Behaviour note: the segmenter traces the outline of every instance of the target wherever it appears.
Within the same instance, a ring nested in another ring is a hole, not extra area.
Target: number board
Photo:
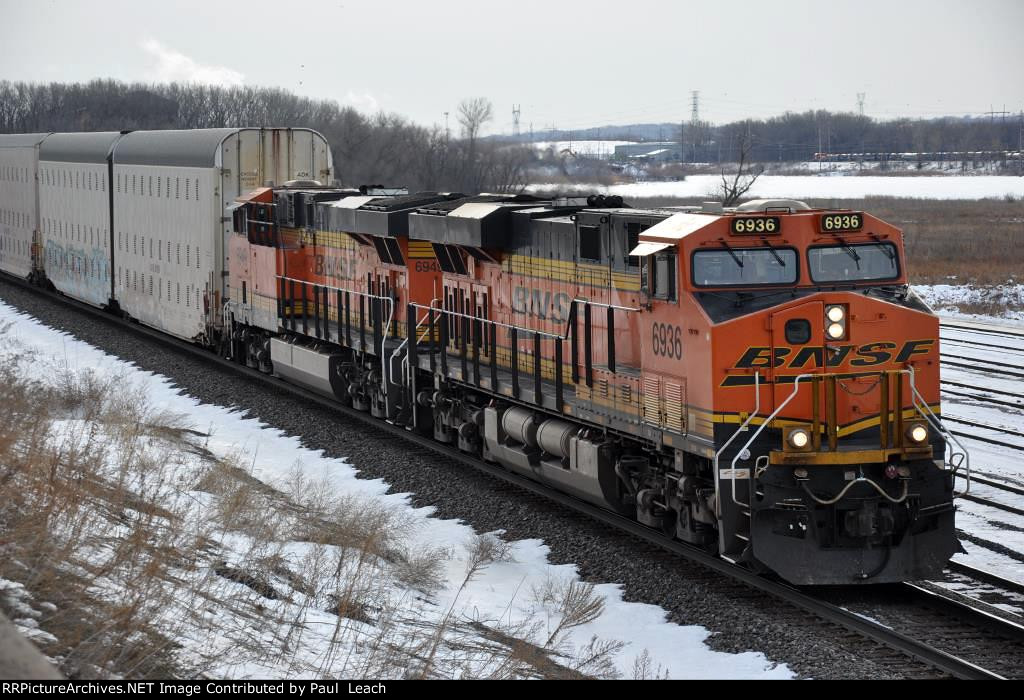
[[[733,234],[742,235],[758,235],[777,234],[781,232],[781,219],[777,217],[755,216],[757,217],[736,217],[731,220],[730,229]]]
[[[863,226],[863,217],[862,213],[845,213],[841,214],[826,214],[821,216],[820,223],[820,231],[827,233],[853,232],[860,231]]]

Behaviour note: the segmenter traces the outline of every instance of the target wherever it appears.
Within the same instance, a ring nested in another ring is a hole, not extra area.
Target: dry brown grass
[[[436,549],[411,545],[416,522],[410,511],[373,498],[338,498],[327,482],[311,481],[297,464],[279,484],[262,483],[242,456],[216,458],[181,416],[159,413],[122,377],[54,370],[45,383],[26,379],[29,358],[13,347],[8,329],[0,329],[0,399],[5,419],[0,422],[0,578],[16,583],[0,585],[0,607],[34,635],[35,642],[72,678],[194,677],[211,669],[266,668],[293,675],[400,678],[558,678],[613,677],[620,642],[595,639],[576,647],[568,642],[571,631],[600,617],[605,603],[587,583],[548,583],[537,590],[535,616],[517,621],[479,619],[461,599],[468,584],[492,564],[511,561],[509,545],[493,535],[479,536],[463,547]],[[459,590],[442,611],[433,600],[445,582],[446,566],[457,556],[466,556],[466,571]],[[638,659],[638,667],[646,677],[650,660]],[[176,640],[191,640],[187,649],[179,648]]]

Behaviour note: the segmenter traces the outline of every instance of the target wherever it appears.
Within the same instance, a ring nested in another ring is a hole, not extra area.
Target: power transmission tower
[[[445,120],[445,139],[446,145],[450,140],[449,116],[449,112],[444,112]]]
[[[513,105],[513,135],[516,141],[519,141],[521,136],[520,125],[521,105]]]
[[[857,99],[859,114],[862,118],[865,113],[864,107],[865,103],[866,93],[862,92],[857,93]]]

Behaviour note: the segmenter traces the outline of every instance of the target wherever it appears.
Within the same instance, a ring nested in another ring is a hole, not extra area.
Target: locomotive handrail
[[[414,336],[426,320],[430,318],[429,311],[428,314],[419,320],[411,332],[407,330],[407,336],[402,342],[392,353],[389,360],[393,367],[394,360],[401,355],[402,351],[409,345],[409,339]],[[408,352],[402,362],[402,376],[404,377],[408,373],[409,359]],[[440,299],[435,298],[431,302],[428,308],[431,310],[435,309],[435,303],[440,303]],[[393,385],[398,386],[402,386],[404,384],[391,380]],[[416,337],[416,343],[420,343],[421,337]]]
[[[452,310],[439,309],[442,314],[470,320],[476,322],[481,322],[499,327],[532,333],[551,339],[567,340],[569,335],[560,336],[544,331],[509,324],[490,319],[483,318]],[[409,305],[418,309],[428,310],[432,308],[418,303],[413,303]]]
[[[895,371],[908,376],[914,408],[929,424],[932,428],[949,442],[955,443],[964,457],[959,464],[954,465],[954,471],[963,463],[965,470],[966,489],[961,493],[954,493],[954,497],[959,498],[970,493],[970,455],[966,448],[942,423],[940,418],[934,413],[917,388],[915,371],[912,367]],[[826,375],[803,374],[796,377],[793,391],[757,429],[742,447],[738,450],[731,463],[730,479],[733,504],[747,508],[751,505],[737,500],[736,487],[737,462],[742,458],[746,459],[751,445],[782,411],[799,393],[801,381]],[[750,415],[716,454],[714,458],[714,469],[717,483],[719,479],[719,457],[740,434],[744,431],[757,415],[760,406],[759,373],[755,375],[756,404],[754,413]],[[950,449],[950,464],[953,460],[954,452]]]
[[[575,302],[593,305],[594,306],[627,312],[639,312],[645,310],[638,307],[628,307],[611,304],[589,300],[577,297],[571,300]]]
[[[817,375],[806,373],[797,376],[794,382],[794,390],[758,428],[734,457],[731,463],[732,498],[734,503],[739,506],[745,507],[749,507],[750,504],[739,502],[736,498],[736,466],[738,461],[743,454],[748,452],[750,446],[764,430],[778,415],[797,395],[799,391],[801,381]],[[747,422],[753,419],[753,414]],[[740,433],[739,429],[736,434]]]
[[[418,415],[415,406],[417,392],[416,381],[416,370],[411,368],[410,361],[411,353],[407,351],[402,363],[403,371],[403,377],[408,379],[413,406],[412,415],[413,426],[419,428]],[[441,303],[441,299],[436,298],[431,300],[428,313],[418,321],[414,329],[410,332],[407,331],[407,336],[405,340],[395,351],[392,356],[392,363],[396,353],[400,352],[402,348],[408,346],[410,338],[414,338],[413,349],[419,342],[421,337],[416,337],[416,333],[423,323],[430,320],[436,304]],[[433,327],[427,330],[431,335],[431,341],[433,338]]]
[[[960,449],[963,456],[962,462],[965,467],[965,473],[966,489],[958,495],[954,489],[954,498],[961,498],[969,494],[971,485],[970,472],[970,455],[966,447],[958,440],[956,436],[943,425],[940,418],[935,414],[916,388],[916,376],[913,367],[899,371],[908,375],[914,406],[920,415],[925,418],[932,427],[949,442],[955,443]],[[954,455],[950,448],[950,463]],[[958,464],[953,466],[954,472],[959,468]]]
[[[760,372],[755,372],[754,376],[755,398],[755,406],[754,410],[729,439],[715,454],[713,462],[713,466],[716,483],[716,493],[719,480],[719,460],[721,455],[758,414],[760,409],[760,386],[759,382]],[[720,518],[721,514],[720,499],[716,499],[716,515]],[[735,482],[733,479],[733,499],[735,503]],[[735,469],[732,476],[735,477]]]
[[[384,296],[333,286],[329,284],[315,284],[305,280],[301,280],[282,275],[275,275],[275,279],[306,285],[311,284],[315,287],[321,287],[337,292],[343,292],[360,297],[377,300],[383,303],[387,303],[388,309],[387,320],[383,327],[390,328],[393,319],[395,300],[390,296]],[[387,359],[385,353],[385,347],[387,340],[387,333],[381,333],[380,350],[380,359],[385,410],[385,414],[389,413],[388,405],[388,376]],[[339,310],[339,335],[340,333],[340,308]],[[304,307],[303,314],[306,312]]]

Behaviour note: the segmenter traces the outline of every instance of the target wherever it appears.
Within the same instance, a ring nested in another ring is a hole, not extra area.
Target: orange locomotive
[[[798,585],[910,580],[936,574],[958,547],[953,524],[954,476],[967,458],[939,421],[938,319],[909,291],[901,232],[861,212],[812,210],[798,201],[755,201],[731,210],[716,206],[639,210],[626,207],[618,197],[559,198],[338,190],[300,184],[256,192],[236,203],[230,262],[230,355],[495,463],[631,517],[738,563],[773,572]]]

